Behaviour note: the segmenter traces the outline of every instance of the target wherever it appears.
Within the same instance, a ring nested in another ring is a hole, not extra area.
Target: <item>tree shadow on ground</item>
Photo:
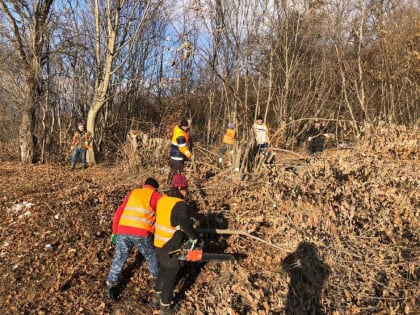
[[[221,214],[202,214],[196,213],[195,216],[198,222],[198,226],[196,228],[200,235],[200,239],[204,241],[203,250],[205,252],[224,253],[224,251],[227,247],[226,236],[219,235],[215,233],[211,232],[199,233],[202,228],[209,230],[209,227],[216,229],[225,229],[228,225],[226,218]],[[203,267],[208,263],[206,262],[186,262],[184,266],[179,273],[177,282],[181,284],[180,288],[173,301],[175,306],[185,298],[186,293],[192,288]]]
[[[302,315],[306,314],[315,315],[325,314],[321,309],[320,299],[324,283],[329,276],[330,272],[329,266],[323,263],[318,254],[318,249],[313,243],[305,242],[301,242],[295,252],[288,255],[282,262],[282,268],[289,274],[290,279],[285,310],[285,314],[290,315]]]

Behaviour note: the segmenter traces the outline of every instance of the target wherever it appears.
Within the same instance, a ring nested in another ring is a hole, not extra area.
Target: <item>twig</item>
[[[275,148],[271,147],[273,148],[269,148],[268,150],[283,151],[282,152],[290,153],[297,156],[302,159],[305,158],[305,157],[293,151],[287,150],[285,149]]]
[[[239,235],[245,236],[253,239],[266,244],[270,246],[287,252],[287,253],[291,253],[291,251],[289,250],[274,244],[263,239],[250,234],[250,233],[241,230],[223,229],[199,229],[196,231],[200,232],[204,232],[220,234]]]
[[[204,152],[206,155],[212,155],[217,156],[217,154],[213,152],[200,147],[196,147],[195,150]]]

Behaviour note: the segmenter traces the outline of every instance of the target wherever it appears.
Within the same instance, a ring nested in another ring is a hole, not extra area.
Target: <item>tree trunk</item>
[[[87,119],[87,130],[91,133],[93,141],[92,142],[90,147],[87,152],[87,163],[91,166],[95,164],[96,164],[94,149],[95,135],[94,130],[96,118],[99,110],[102,106],[100,103],[94,101],[93,105],[89,111]]]
[[[40,92],[38,86],[37,81],[39,70],[35,66],[33,70],[27,72],[26,90],[24,104],[21,114],[21,122],[19,128],[19,135],[20,157],[21,162],[27,164],[34,162],[35,151],[34,134],[36,118],[36,106],[39,106],[38,101]]]
[[[42,90],[40,86],[40,77],[42,66],[42,60],[47,57],[47,52],[43,51],[44,46],[48,42],[49,26],[49,14],[54,0],[46,0],[42,1],[36,1],[29,5],[29,2],[21,1],[17,2],[11,1],[15,7],[23,6],[29,11],[19,9],[12,11],[10,6],[4,1],[0,1],[1,9],[5,14],[13,30],[13,35],[5,37],[14,45],[16,49],[15,53],[19,55],[26,72],[25,90],[19,130],[20,159],[22,163],[30,163],[34,162],[34,151],[36,146],[34,134],[36,118],[36,109],[39,108],[40,96],[42,96]]]
[[[87,162],[90,166],[96,164],[94,149],[95,133],[95,122],[98,113],[105,104],[108,92],[109,84],[113,72],[112,68],[115,56],[117,32],[116,26],[117,27],[119,20],[119,12],[121,8],[117,8],[119,9],[114,11],[114,16],[111,16],[110,12],[107,12],[106,20],[108,25],[106,43],[107,50],[105,56],[103,71],[102,75],[96,79],[95,86],[95,95],[87,117],[87,130],[92,134],[93,142],[87,153]],[[95,0],[95,12],[96,34],[97,43],[95,48],[96,52],[96,60],[98,65],[102,63],[100,53],[101,49],[100,44],[100,21],[99,2]],[[116,24],[113,26],[112,21]]]
[[[33,162],[34,156],[34,145],[33,136],[35,121],[35,110],[32,108],[25,108],[22,112],[21,123],[19,129],[19,137],[20,155],[20,159],[22,163],[28,164]]]

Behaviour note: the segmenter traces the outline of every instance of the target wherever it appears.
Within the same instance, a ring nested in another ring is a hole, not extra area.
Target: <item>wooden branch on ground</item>
[[[240,230],[224,229],[197,229],[197,232],[203,232],[220,234],[239,235],[245,236],[253,239],[268,245],[275,248],[279,249],[288,253],[289,253],[293,252],[289,250],[272,243],[265,240],[261,238],[255,236],[245,231]]]
[[[293,151],[288,150],[284,149],[276,148],[271,147],[271,148],[268,149],[270,150],[279,151],[283,152],[290,153],[297,156],[302,159],[306,158],[305,157]]]

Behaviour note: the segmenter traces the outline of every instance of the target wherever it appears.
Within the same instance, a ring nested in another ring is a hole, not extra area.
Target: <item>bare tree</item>
[[[419,33],[420,25],[418,18],[420,10],[420,5],[418,1],[390,0],[392,1],[383,1],[369,2],[366,9],[367,14],[369,18],[366,22],[367,35],[371,37],[370,41],[364,45],[364,58],[369,61],[366,64],[365,75],[368,85],[367,90],[368,100],[376,100],[370,104],[370,110],[380,115],[382,119],[404,123],[415,124],[419,117],[418,103],[419,95],[419,62],[418,53],[420,49]]]
[[[108,0],[104,2],[95,0],[94,5],[95,27],[95,60],[96,68],[93,98],[92,103],[87,118],[87,129],[94,137],[95,131],[95,123],[98,113],[108,101],[108,94],[112,76],[124,65],[134,44],[142,30],[147,27],[147,23],[153,23],[153,18],[160,4],[160,0],[152,1]],[[93,149],[89,149],[88,156],[88,161],[91,165],[95,163],[95,157]]]
[[[102,155],[111,126],[122,139],[132,126],[157,126],[160,120],[171,122],[182,113],[192,114],[194,121],[204,127],[195,129],[195,135],[210,144],[218,140],[227,121],[237,121],[240,137],[249,138],[250,125],[257,112],[264,114],[274,132],[286,121],[293,126],[293,136],[304,132],[306,120],[316,117],[331,121],[350,121],[356,135],[362,121],[380,118],[412,125],[419,120],[418,107],[418,25],[416,21],[420,8],[414,0],[389,0],[385,1],[347,0],[292,1],[276,0],[187,0],[182,2],[171,0],[107,0],[58,2],[53,0],[0,1],[1,67],[0,90],[3,100],[0,110],[4,112],[17,108],[15,115],[2,116],[2,121],[17,120],[21,162],[32,162],[40,151],[48,157],[48,140],[58,139],[61,149],[67,148],[66,137],[75,119],[87,118],[87,129],[95,135],[95,152]],[[93,149],[88,154],[89,163],[95,163],[95,155]],[[165,124],[161,124],[156,132],[165,134]],[[59,25],[53,11],[63,23]]]
[[[23,1],[19,2],[1,0],[1,10],[8,20],[8,24],[4,24],[1,32],[4,37],[13,47],[24,65],[25,73],[24,98],[21,110],[21,121],[19,131],[20,161],[24,163],[32,163],[34,156],[34,133],[36,118],[36,111],[40,104],[42,89],[40,85],[42,80],[42,68],[45,63],[47,53],[46,48],[50,12],[54,0]]]

